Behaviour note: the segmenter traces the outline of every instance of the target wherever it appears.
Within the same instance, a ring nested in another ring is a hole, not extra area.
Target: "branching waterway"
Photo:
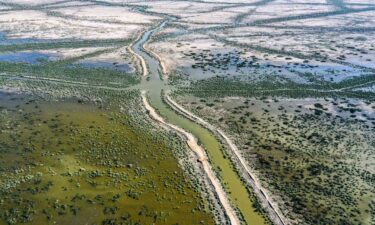
[[[219,172],[220,179],[227,194],[224,199],[219,197],[229,219],[233,223],[229,215],[231,214],[230,209],[225,208],[225,200],[232,202],[231,210],[233,206],[238,210],[247,224],[261,225],[266,223],[264,217],[256,211],[246,186],[237,173],[232,163],[229,158],[225,156],[222,150],[223,146],[210,131],[198,124],[180,115],[164,103],[162,95],[163,91],[167,91],[169,88],[166,81],[161,78],[162,72],[159,61],[155,58],[143,48],[144,44],[148,41],[153,34],[163,28],[169,19],[159,24],[156,28],[146,31],[132,47],[133,52],[138,55],[143,62],[143,69],[145,73],[140,86],[139,87],[142,91],[146,91],[148,95],[148,99],[151,105],[157,112],[167,123],[178,127],[194,136],[199,141],[206,151],[212,167]],[[214,180],[210,180],[214,187]],[[215,187],[216,193],[219,194]],[[206,175],[210,178],[209,174]]]

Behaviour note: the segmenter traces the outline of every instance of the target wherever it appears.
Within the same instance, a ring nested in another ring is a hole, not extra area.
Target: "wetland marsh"
[[[375,55],[374,2],[366,0],[249,0],[201,0],[158,0],[154,1],[132,0],[0,0],[0,224],[88,224],[97,225],[144,224],[321,225],[331,224],[372,225],[375,220],[375,91]]]
[[[1,205],[1,224],[17,224],[21,223],[42,224],[145,224],[153,223],[162,224],[214,224],[213,218],[200,194],[195,190],[193,184],[179,166],[171,148],[183,148],[183,144],[171,137],[167,142],[164,136],[154,131],[145,136],[146,129],[138,130],[126,115],[115,110],[105,110],[91,104],[81,104],[76,101],[50,102],[29,96],[1,93]],[[186,218],[182,222],[181,217]]]

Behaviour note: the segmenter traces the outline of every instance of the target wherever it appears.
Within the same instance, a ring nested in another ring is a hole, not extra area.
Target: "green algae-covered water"
[[[206,209],[205,203],[201,198],[179,166],[170,148],[179,143],[166,143],[165,138],[155,133],[137,129],[124,114],[102,109],[90,104],[80,104],[74,101],[50,102],[25,96],[0,93],[0,224],[103,224],[215,224],[211,214]]]
[[[210,161],[217,170],[220,171],[220,178],[225,184],[225,188],[230,197],[231,200],[241,213],[246,223],[246,224],[261,225],[266,224],[266,221],[262,215],[258,213],[253,205],[253,202],[244,183],[243,183],[233,167],[230,159],[226,158],[221,148],[222,146],[210,131],[178,114],[173,110],[172,110],[163,102],[162,95],[162,90],[168,90],[167,84],[160,79],[159,72],[160,74],[159,62],[148,54],[144,52],[142,46],[150,37],[152,33],[163,27],[166,22],[162,22],[159,27],[153,30],[146,32],[137,43],[133,46],[133,50],[138,54],[145,59],[149,70],[149,77],[144,79],[143,80],[140,89],[148,91],[150,104],[158,111],[160,115],[170,123],[174,124],[182,128],[191,133],[198,138],[200,142],[204,147],[209,155]]]

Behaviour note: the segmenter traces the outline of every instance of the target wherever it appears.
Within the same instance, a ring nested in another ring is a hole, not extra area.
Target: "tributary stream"
[[[213,168],[218,169],[219,167],[221,181],[226,185],[224,187],[234,205],[240,212],[243,216],[247,224],[252,225],[259,225],[266,224],[265,220],[262,215],[256,212],[251,199],[245,185],[241,180],[234,168],[232,163],[229,158],[224,156],[221,143],[217,139],[210,131],[198,124],[178,114],[163,102],[162,91],[167,91],[169,88],[167,82],[162,80],[160,75],[161,71],[159,61],[146,52],[143,46],[150,38],[153,34],[164,27],[168,20],[166,20],[153,29],[145,32],[142,36],[132,47],[133,51],[144,59],[148,68],[148,76],[143,78],[140,88],[142,90],[147,91],[150,103],[167,122],[175,125],[193,134],[199,141],[206,150],[212,164]]]

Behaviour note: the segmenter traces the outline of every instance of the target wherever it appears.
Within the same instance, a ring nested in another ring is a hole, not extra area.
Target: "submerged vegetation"
[[[0,224],[17,224],[21,223],[40,224],[54,223],[61,224],[79,224],[83,223],[98,224],[148,224],[152,223],[163,224],[213,224],[213,219],[208,210],[206,202],[190,180],[180,168],[172,152],[185,148],[176,136],[167,138],[158,132],[136,126],[129,115],[111,110],[100,109],[95,105],[70,101],[56,102],[49,102],[36,97],[1,93],[0,120],[0,162],[1,177],[0,194]]]
[[[118,87],[127,87],[139,83],[139,78],[132,74],[127,74],[123,72],[108,68],[87,68],[78,64],[72,64],[72,61],[66,62],[45,62],[41,64],[34,64],[11,62],[0,62],[1,72],[0,76],[5,78],[14,79],[41,79],[53,81],[62,81],[66,83],[71,82],[76,82],[88,85],[96,85]]]

